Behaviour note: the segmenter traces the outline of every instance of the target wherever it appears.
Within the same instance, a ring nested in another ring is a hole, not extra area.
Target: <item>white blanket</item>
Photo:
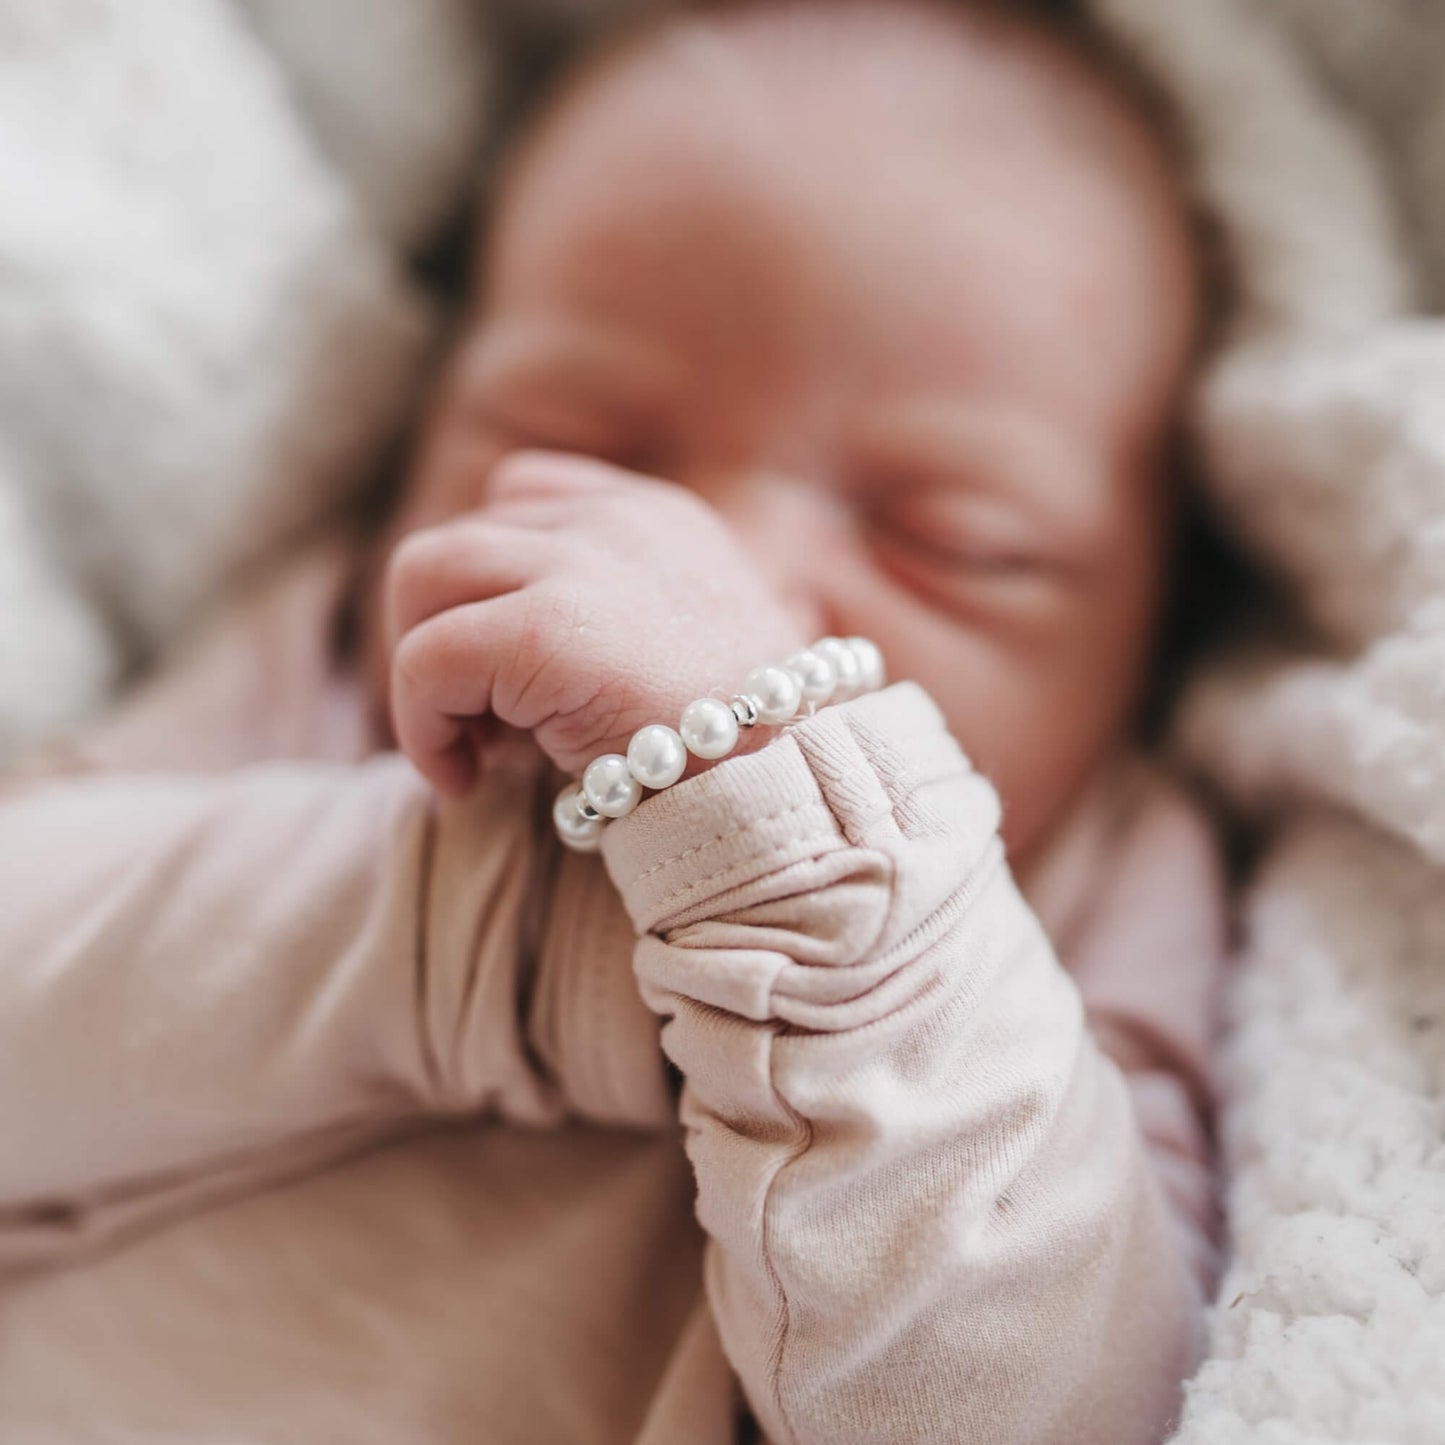
[[[1211,486],[1236,531],[1290,583],[1320,640],[1310,648],[1237,658],[1200,681],[1181,721],[1184,748],[1239,810],[1265,826],[1269,842],[1243,897],[1243,942],[1219,1067],[1233,1260],[1216,1302],[1211,1358],[1191,1384],[1176,1445],[1337,1441],[1424,1445],[1445,1440],[1445,792],[1445,324],[1409,312],[1439,291],[1445,244],[1445,95],[1438,86],[1445,11],[1317,0],[1280,6],[1158,5],[1102,0],[1172,87],[1198,137],[1201,193],[1227,224],[1242,290],[1229,344],[1199,389],[1197,420]],[[1285,30],[1245,25],[1264,11]]]
[[[1318,650],[1239,659],[1202,679],[1184,713],[1180,744],[1234,805],[1264,826],[1269,843],[1242,900],[1244,935],[1220,1070],[1234,1255],[1216,1310],[1212,1357],[1189,1387],[1180,1444],[1445,1441],[1445,562],[1445,327],[1422,310],[1445,295],[1445,6],[1337,0],[1096,0],[1091,5],[1173,93],[1196,141],[1198,193],[1222,218],[1238,264],[1240,295],[1227,346],[1199,387],[1197,422],[1222,514],[1293,586],[1322,640]],[[405,276],[405,255],[464,195],[487,92],[486,26],[469,0],[147,0],[0,0],[0,756],[11,755],[97,706],[132,658],[164,643],[248,561],[320,515],[363,480],[402,415],[429,333],[428,311]]]

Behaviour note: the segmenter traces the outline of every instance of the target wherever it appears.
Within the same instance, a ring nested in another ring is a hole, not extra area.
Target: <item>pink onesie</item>
[[[603,859],[562,853],[547,822],[556,776],[520,746],[465,803],[440,805],[401,756],[371,752],[361,693],[331,647],[346,558],[327,551],[281,573],[115,719],[0,786],[0,1432],[5,1441],[688,1442],[1055,1442],[1139,1445],[1162,1438],[1198,1351],[1217,1247],[1207,1081],[1223,917],[1214,851],[1197,814],[1143,765],[1120,763],[1099,779],[1019,895],[999,843],[997,802],[921,690],[906,681],[788,727],[771,743],[659,795],[607,830]]]

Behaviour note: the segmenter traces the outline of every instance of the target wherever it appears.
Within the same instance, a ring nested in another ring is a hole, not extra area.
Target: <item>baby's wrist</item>
[[[841,702],[881,687],[886,679],[881,651],[869,639],[828,637],[794,654],[781,664],[764,664],[748,674],[741,691],[728,698],[701,697],[683,707],[676,727],[654,722],[635,731],[624,752],[606,753],[588,763],[580,780],[565,787],[554,803],[553,822],[564,844],[577,851],[596,851],[607,822],[631,813],[649,792],[661,791],[730,757],[758,750],[784,726],[831,702]]]

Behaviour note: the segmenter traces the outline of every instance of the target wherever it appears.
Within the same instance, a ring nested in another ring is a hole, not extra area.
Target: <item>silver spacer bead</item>
[[[759,708],[757,703],[752,697],[742,694],[732,696],[729,704],[741,728],[749,729],[757,725],[759,718]]]

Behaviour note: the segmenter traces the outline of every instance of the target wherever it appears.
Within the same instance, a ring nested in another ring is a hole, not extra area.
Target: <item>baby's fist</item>
[[[393,646],[391,701],[397,742],[426,777],[445,792],[463,793],[476,778],[478,744],[490,719],[529,732],[558,766],[574,773],[602,752],[625,751],[632,732],[649,721],[676,724],[683,705],[720,687],[736,687],[753,665],[786,657],[806,639],[718,514],[686,489],[588,459],[558,453],[518,452],[494,468],[483,508],[408,537],[397,549],[387,577],[387,630]]]

